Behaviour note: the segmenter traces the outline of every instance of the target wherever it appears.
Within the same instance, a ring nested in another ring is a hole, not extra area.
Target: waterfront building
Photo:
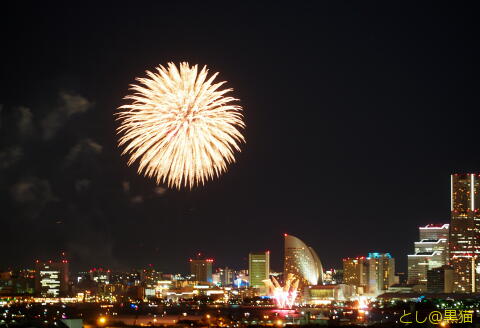
[[[312,285],[322,284],[323,280],[323,270],[321,262],[315,251],[298,238],[292,235],[284,234],[285,240],[284,273],[284,277],[286,277],[290,274],[293,274],[299,281],[301,287]]]

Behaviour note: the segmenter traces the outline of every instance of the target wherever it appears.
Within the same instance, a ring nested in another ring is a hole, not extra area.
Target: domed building
[[[288,277],[288,274],[293,274],[299,281],[302,286],[322,284],[323,280],[323,270],[321,262],[315,251],[298,238],[292,235],[284,234],[285,240],[284,277]]]

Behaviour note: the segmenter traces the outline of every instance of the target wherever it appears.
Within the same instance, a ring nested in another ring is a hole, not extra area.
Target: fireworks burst
[[[244,128],[241,106],[234,104],[238,99],[226,96],[233,89],[220,89],[225,82],[213,83],[218,73],[209,76],[205,65],[199,72],[197,65],[192,66],[184,62],[177,66],[170,62],[167,67],[160,66],[156,68],[156,72],[147,71],[147,78],[137,78],[138,84],[131,85],[132,94],[124,97],[132,103],[120,107],[117,119],[121,122],[117,132],[122,135],[119,139],[119,146],[126,145],[122,154],[130,154],[128,166],[139,160],[138,173],[150,177],[155,177],[157,184],[166,182],[168,186],[177,188],[186,187],[192,188],[222,174],[227,168],[227,164],[235,161],[234,151],[240,151],[239,144],[245,141],[238,128]]]

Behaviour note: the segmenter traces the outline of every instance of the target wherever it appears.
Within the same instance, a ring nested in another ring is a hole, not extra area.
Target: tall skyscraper
[[[343,258],[343,283],[350,285],[355,286],[358,294],[363,294],[367,292],[368,278],[368,273],[369,267],[367,258],[364,256],[360,257],[352,258]]]
[[[270,251],[264,252],[249,253],[249,273],[250,287],[257,288],[265,288],[264,280],[269,279],[270,269]]]
[[[347,258],[343,259],[343,283],[350,285],[355,286],[358,294],[365,294],[377,295],[386,290],[395,283],[395,261],[389,253],[384,253],[372,252],[374,253],[369,253],[367,257],[363,256],[354,258]]]
[[[300,282],[300,286],[304,287],[310,285],[315,285],[323,283],[323,269],[319,258],[313,249],[305,244],[305,243],[298,238],[284,233],[285,241],[284,274],[284,277],[288,277],[288,274],[293,274]]]
[[[373,253],[369,253],[367,259],[369,267],[368,272],[368,277],[369,281],[368,285],[370,294],[378,294],[386,290],[395,283],[395,259],[388,253],[381,253],[375,252]]]
[[[419,227],[419,236],[420,240],[427,239],[431,240],[432,239],[436,240],[443,239],[447,239],[448,241],[449,235],[449,224],[428,224],[425,226]]]
[[[419,227],[419,233],[420,241],[414,243],[415,254],[408,255],[408,283],[426,285],[427,283],[427,271],[436,268],[440,267],[448,263],[448,246],[449,224],[429,224],[423,227]]]
[[[212,274],[212,269],[213,259],[202,259],[200,253],[196,259],[190,259],[190,271],[192,275],[194,280],[205,283],[213,283]]]
[[[449,242],[449,246],[450,264],[454,271],[454,292],[474,292],[478,290],[478,273],[477,275],[478,257],[480,253],[480,202],[478,195],[480,184],[480,174],[453,174],[451,177],[451,220]]]
[[[35,289],[36,293],[42,296],[57,297],[64,296],[68,293],[69,271],[68,260],[62,260],[58,262],[49,261],[45,262],[41,262],[37,260],[35,267]]]
[[[227,267],[223,268],[218,269],[219,276],[221,285],[224,286],[229,286],[233,285],[235,277],[234,272],[233,270]]]

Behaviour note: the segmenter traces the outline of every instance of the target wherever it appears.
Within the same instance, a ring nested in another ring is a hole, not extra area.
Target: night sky
[[[370,251],[390,252],[397,260],[397,271],[406,271],[406,255],[412,252],[420,224],[449,222],[450,173],[480,171],[478,93],[478,13],[466,3],[412,2],[340,2],[302,3],[295,1],[288,5],[244,3],[221,5],[205,2],[112,2],[108,4],[28,2],[21,1],[2,9],[0,160],[0,268],[33,266],[33,260],[55,258],[62,251],[68,252],[74,271],[99,266],[115,269],[140,268],[150,263],[163,272],[188,272],[187,260],[199,251],[215,259],[217,265],[246,269],[249,251],[271,250],[273,270],[282,270],[283,232],[299,237],[316,250],[325,267],[341,267],[342,257],[363,255]],[[136,77],[166,62],[186,61],[206,65],[231,87],[244,109],[247,142],[226,175],[192,191],[174,191],[136,174],[137,165],[129,168],[116,145],[114,113]]]

